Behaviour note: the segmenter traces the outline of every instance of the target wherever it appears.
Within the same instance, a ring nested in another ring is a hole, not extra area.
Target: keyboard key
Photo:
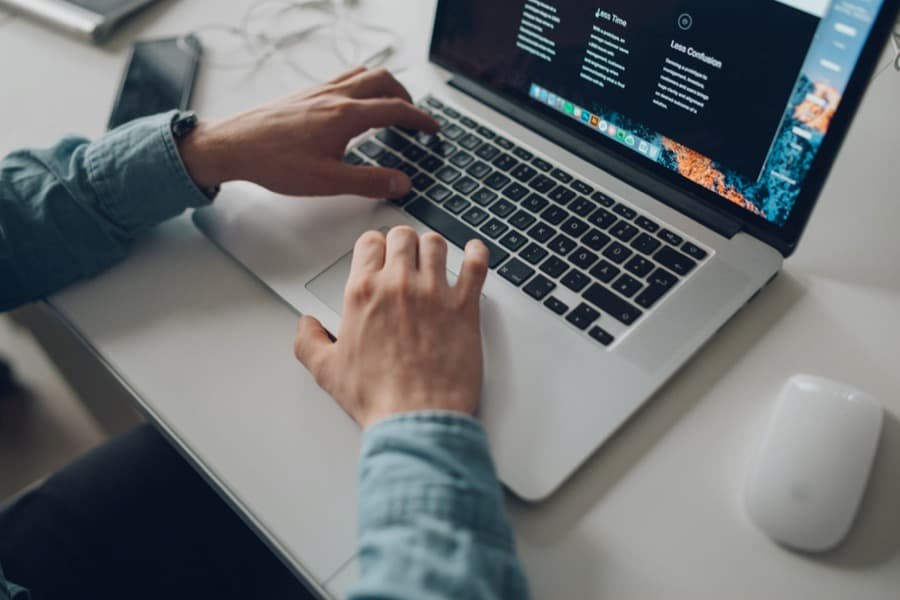
[[[637,305],[643,308],[648,309],[652,308],[669,290],[663,286],[651,284],[642,292],[634,300]]]
[[[477,131],[484,138],[489,140],[495,138],[496,134],[490,129],[484,126],[480,126]]]
[[[569,214],[563,209],[556,206],[551,206],[541,213],[541,216],[544,220],[553,225],[559,225]]]
[[[556,298],[551,296],[544,303],[544,305],[556,314],[561,316],[568,312],[569,308],[566,304]]]
[[[571,217],[562,224],[560,229],[565,233],[575,238],[579,238],[587,232],[590,228],[586,223],[575,217]]]
[[[557,168],[551,172],[551,176],[561,182],[567,184],[572,181],[573,177],[569,174],[562,170]]]
[[[590,283],[590,279],[585,274],[575,269],[571,269],[561,281],[562,284],[569,289],[577,293],[583,289]]]
[[[444,107],[443,110],[444,114],[445,114],[450,117],[456,119],[460,117],[462,115],[457,111],[449,107]]]
[[[444,165],[443,160],[431,154],[428,154],[418,163],[421,169],[426,172],[434,173],[441,169]]]
[[[597,206],[592,202],[583,196],[579,196],[569,207],[571,211],[579,216],[586,218],[596,210]]]
[[[462,124],[471,129],[477,128],[480,125],[476,121],[468,117],[463,116],[460,120]]]
[[[573,200],[575,196],[575,192],[563,186],[557,186],[550,194],[550,199],[562,206],[564,206]]]
[[[434,179],[423,173],[421,173],[412,178],[411,182],[412,184],[412,188],[420,191],[424,191],[430,187],[434,184]]]
[[[498,272],[503,277],[510,282],[517,286],[521,285],[534,275],[535,271],[517,259],[513,258],[503,265]]]
[[[638,233],[638,229],[624,221],[619,221],[610,229],[610,233],[616,238],[624,242],[627,242],[634,238]]]
[[[569,256],[569,259],[572,264],[582,269],[588,269],[600,258],[594,253],[584,248],[580,248]]]
[[[389,200],[390,203],[396,206],[402,207],[419,197],[417,193],[412,191],[402,197],[397,199],[393,199]]]
[[[658,268],[648,279],[649,285],[656,285],[668,290],[672,288],[677,284],[678,280],[676,276],[661,268]]]
[[[585,303],[582,303],[567,316],[566,320],[581,330],[585,330],[598,319],[599,319],[601,314]]]
[[[480,158],[486,161],[491,161],[495,158],[500,154],[500,150],[497,148],[489,144],[484,144],[476,150],[476,155]]]
[[[533,224],[536,220],[536,218],[524,210],[519,210],[510,220],[511,225],[521,230],[525,230]]]
[[[544,175],[539,175],[530,182],[530,186],[537,192],[543,194],[548,192],[557,185],[555,181]]]
[[[540,158],[536,158],[532,160],[531,164],[535,167],[540,171],[545,172],[545,173],[551,171],[553,167],[550,163]]]
[[[501,136],[497,136],[494,140],[494,143],[506,150],[511,150],[515,145],[509,140]]]
[[[593,284],[582,296],[603,312],[608,314],[625,325],[631,325],[644,314],[643,312],[626,301],[622,299],[604,287],[598,284]]]
[[[377,161],[380,166],[391,169],[397,169],[405,163],[397,156],[390,152],[386,151],[380,155]]]
[[[490,166],[483,162],[479,161],[469,167],[466,171],[469,175],[477,179],[482,179],[493,171]]]
[[[455,195],[444,204],[444,209],[454,214],[459,214],[468,208],[472,204],[459,195]]]
[[[366,156],[372,159],[377,159],[384,151],[382,146],[372,140],[367,140],[360,145],[357,149]]]
[[[387,146],[399,152],[401,152],[410,146],[411,142],[394,129],[385,129],[378,132],[375,137]]]
[[[464,151],[459,151],[451,158],[450,163],[459,168],[463,169],[467,167],[473,163],[475,159],[472,155]]]
[[[549,252],[537,244],[532,242],[521,254],[522,258],[531,264],[535,265],[548,256]]]
[[[496,190],[500,190],[501,189],[511,182],[510,178],[502,173],[498,172],[493,172],[485,181],[485,185],[492,188]]]
[[[480,146],[482,142],[480,138],[472,134],[468,134],[460,139],[458,143],[464,148],[469,151],[473,151]]]
[[[675,273],[682,276],[686,275],[696,267],[697,263],[692,259],[677,251],[670,247],[666,246],[654,255],[655,260]]]
[[[656,223],[640,215],[635,221],[636,225],[641,228],[651,233],[654,233],[659,230],[660,226]]]
[[[466,131],[458,125],[452,123],[448,126],[443,128],[441,133],[445,137],[450,140],[456,140],[465,135]]]
[[[681,237],[674,233],[668,230],[664,229],[658,233],[658,237],[670,244],[677,247],[681,245],[683,241]]]
[[[595,191],[591,186],[584,182],[579,180],[575,180],[571,183],[571,187],[579,193],[587,196],[591,194]]]
[[[605,234],[595,229],[594,229],[585,234],[582,240],[587,246],[593,250],[598,251],[602,250],[611,240],[611,238]]]
[[[433,118],[439,123],[441,130],[449,124],[449,120],[442,115],[431,112]]]
[[[513,152],[515,156],[524,161],[531,161],[533,157],[532,153],[520,147],[516,147]]]
[[[589,221],[601,229],[607,229],[618,220],[615,215],[603,208],[599,208],[590,216]]]
[[[411,146],[404,151],[403,152],[403,156],[412,162],[417,163],[427,156],[427,152],[423,149],[417,146]]]
[[[510,171],[519,165],[519,161],[518,161],[508,154],[500,154],[492,163],[496,168],[505,172]]]
[[[457,147],[445,140],[438,138],[436,138],[428,144],[428,148],[435,154],[443,158],[448,158],[457,152]]]
[[[415,176],[419,172],[418,168],[411,164],[401,160],[402,164],[397,167],[397,169],[402,171],[410,177]]]
[[[505,218],[511,214],[516,210],[516,206],[507,200],[502,199],[490,206],[490,212],[491,212],[501,218]]]
[[[514,252],[518,251],[521,247],[527,243],[527,239],[524,234],[516,231],[510,231],[500,240],[500,244],[504,247]]]
[[[425,101],[428,105],[434,108],[440,110],[445,106],[440,101],[430,96],[425,99]]]
[[[614,212],[625,219],[629,220],[633,220],[637,215],[636,211],[626,206],[621,204],[617,204],[613,209],[613,213]]]
[[[625,264],[625,269],[634,275],[642,279],[654,270],[654,264],[648,260],[640,256],[635,256]]]
[[[610,346],[614,341],[614,337],[610,334],[601,328],[596,326],[590,330],[589,335],[601,344],[605,346]]]
[[[621,270],[606,260],[603,260],[595,266],[589,273],[603,283],[610,283],[621,271]]]
[[[477,207],[473,207],[462,216],[463,220],[472,225],[477,226],[487,220],[489,216],[487,212]]]
[[[446,212],[423,199],[419,199],[407,205],[405,210],[414,217],[444,236],[452,243],[460,248],[464,248],[467,242],[473,239],[478,239],[485,243],[490,252],[490,267],[495,268],[509,257],[509,253],[504,250],[485,237],[456,219]]]
[[[527,195],[529,192],[527,188],[519,183],[514,182],[503,190],[503,195],[512,200],[517,202]]]
[[[451,190],[441,185],[436,185],[427,191],[426,196],[436,203],[439,204],[448,199],[452,194]]]
[[[591,199],[593,200],[602,206],[607,207],[612,207],[615,203],[615,201],[604,193],[598,191],[591,195]]]
[[[624,246],[617,242],[613,242],[603,253],[604,256],[608,258],[613,262],[617,264],[621,264],[631,256],[633,252]]]
[[[552,238],[555,233],[554,229],[545,223],[538,223],[527,232],[530,237],[538,242],[543,243]]]
[[[690,257],[698,261],[701,261],[706,258],[707,252],[690,242],[685,242],[681,249]]]
[[[533,168],[526,164],[520,163],[511,173],[511,177],[515,180],[521,183],[526,183],[537,175],[537,171]]]
[[[483,188],[471,196],[471,199],[476,203],[482,206],[488,206],[498,198],[498,194],[486,188]]]
[[[531,194],[522,202],[522,206],[533,213],[537,213],[544,209],[549,203],[546,199],[536,194]]]
[[[344,161],[345,163],[353,166],[360,165],[364,163],[364,159],[358,154],[354,152],[350,152],[345,156]]]
[[[479,183],[469,177],[464,177],[458,181],[453,185],[453,189],[465,195],[469,195],[470,194],[479,187]]]
[[[451,166],[444,166],[436,172],[436,178],[446,184],[450,184],[461,176],[461,172]]]
[[[622,274],[612,285],[613,289],[620,293],[622,295],[628,298],[632,297],[643,287],[641,283],[627,274]]]
[[[538,275],[527,285],[523,289],[524,292],[536,300],[542,300],[555,290],[557,286],[554,282],[548,279],[542,275]]]
[[[550,256],[540,267],[541,271],[554,278],[558,278],[568,270],[568,266],[564,260],[554,256]]]
[[[641,233],[631,244],[632,247],[642,253],[649,256],[659,248],[663,243],[645,233]]]
[[[559,255],[565,257],[577,247],[577,243],[575,241],[563,234],[558,234],[548,245],[549,249]]]

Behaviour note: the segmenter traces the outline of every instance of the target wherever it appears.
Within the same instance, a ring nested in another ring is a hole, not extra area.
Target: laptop
[[[214,206],[196,212],[195,221],[207,235],[295,309],[319,317],[330,331],[338,333],[352,246],[361,233],[407,223],[421,232],[438,231],[450,241],[448,280],[454,281],[467,240],[481,238],[491,250],[491,268],[482,299],[485,375],[481,413],[502,482],[516,495],[531,502],[547,498],[639,409],[723,325],[773,279],[798,243],[885,43],[898,8],[898,0],[849,0],[631,1],[525,0],[506,2],[438,0],[428,65],[406,79],[415,96],[444,126],[438,137],[393,128],[371,132],[352,144],[345,157],[349,163],[397,168],[411,175],[414,191],[397,202],[375,202],[358,198],[283,199],[248,183],[228,185]]]
[[[70,33],[95,42],[102,42],[123,19],[156,0],[0,0],[0,6],[4,6],[48,23]]]

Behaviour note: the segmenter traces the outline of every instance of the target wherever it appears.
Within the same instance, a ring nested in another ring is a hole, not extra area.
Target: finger
[[[295,338],[294,347],[295,356],[310,372],[322,388],[328,390],[331,384],[329,377],[331,353],[334,347],[331,337],[318,320],[309,316],[303,316],[299,321],[297,334]]]
[[[333,85],[341,84],[367,71],[366,67],[360,66],[343,73],[328,82],[328,84]]]
[[[353,166],[336,162],[320,169],[322,185],[321,194],[335,195],[340,194],[352,194],[372,198],[399,198],[409,193],[411,188],[411,183],[409,177],[401,171],[379,167]],[[312,190],[314,194],[321,190]]]
[[[429,232],[422,236],[419,243],[419,270],[430,280],[435,282],[440,286],[444,288],[447,284],[446,264],[447,260],[447,244],[443,237],[438,234],[433,232]]]
[[[459,291],[465,299],[477,306],[479,302],[483,287],[488,271],[490,255],[487,247],[480,240],[470,240],[465,247],[465,257],[456,286]]]
[[[353,130],[353,135],[375,128],[394,126],[422,131],[433,134],[440,130],[440,124],[428,113],[403,100],[383,98],[379,99],[357,100],[354,104],[354,109],[347,123]]]
[[[412,102],[410,94],[388,70],[381,68],[377,69],[366,69],[352,77],[345,80],[343,87],[348,96],[358,99],[385,97],[391,97],[403,100],[408,103]]]
[[[385,260],[386,239],[382,233],[377,231],[368,231],[361,236],[357,241],[354,247],[349,278],[351,280],[377,272],[383,268]]]
[[[386,245],[385,270],[417,271],[418,265],[419,237],[415,230],[407,226],[399,226],[390,230],[387,236]]]

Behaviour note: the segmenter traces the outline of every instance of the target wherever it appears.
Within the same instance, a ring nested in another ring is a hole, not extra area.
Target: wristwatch
[[[171,131],[176,142],[181,141],[197,128],[199,120],[195,112],[191,111],[179,111],[174,116],[171,123]],[[215,199],[220,190],[220,186],[210,187],[202,187],[198,186],[198,189],[211,200]]]

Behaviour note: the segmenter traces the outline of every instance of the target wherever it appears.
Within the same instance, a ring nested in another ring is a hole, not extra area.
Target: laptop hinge
[[[671,184],[650,174],[636,164],[615,156],[576,136],[557,125],[525,110],[480,84],[457,74],[448,82],[451,86],[471,96],[550,140],[570,152],[621,179],[636,188],[686,215],[719,234],[730,239],[743,229],[743,222],[715,209],[703,200],[672,188]]]

